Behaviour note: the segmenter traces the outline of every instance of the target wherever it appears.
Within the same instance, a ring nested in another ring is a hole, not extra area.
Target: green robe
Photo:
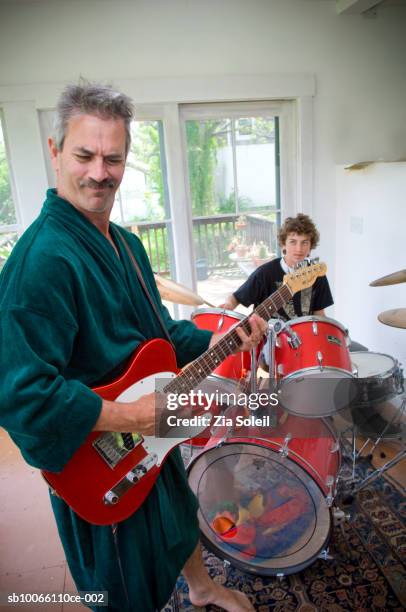
[[[4,268],[0,280],[0,349],[2,374],[0,378],[0,424],[7,430],[29,464],[42,469],[60,471],[89,434],[100,414],[101,400],[89,387],[114,379],[141,341],[164,336],[159,322],[141,288],[134,269],[116,233],[121,232],[126,238],[143,272],[145,281],[161,312],[176,349],[179,367],[192,360],[207,348],[211,333],[199,330],[188,321],[173,321],[161,302],[146,253],[137,237],[112,224],[110,229],[121,258],[100,231],[70,204],[49,190],[41,214],[19,240]],[[70,569],[78,590],[105,590],[109,592],[109,610],[147,612],[161,608],[169,598],[179,573],[198,542],[197,502],[189,487],[178,449],[166,461],[154,488],[140,509],[118,527],[118,544],[130,606],[127,602],[111,527],[94,526],[82,520],[59,497],[51,496],[52,505]]]

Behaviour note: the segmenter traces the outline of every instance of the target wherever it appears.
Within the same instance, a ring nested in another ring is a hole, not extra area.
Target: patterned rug
[[[326,560],[318,560],[303,571],[282,578],[253,576],[230,566],[226,567],[221,559],[204,548],[204,558],[211,576],[220,583],[246,593],[258,612],[291,612],[295,611],[308,612],[323,610],[334,612],[349,610],[382,612],[390,610],[400,612],[406,610],[406,498],[389,478],[381,477],[362,489],[353,500],[343,508],[351,517],[334,526],[328,554],[333,558]],[[191,612],[196,610],[189,601],[185,582],[182,576],[178,581],[176,590],[163,612]],[[217,612],[219,608],[211,606],[209,612]],[[364,466],[362,470],[365,474],[371,468]]]

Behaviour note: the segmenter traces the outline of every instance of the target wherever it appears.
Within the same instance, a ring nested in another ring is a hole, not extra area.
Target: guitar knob
[[[104,503],[110,505],[115,505],[119,500],[118,496],[112,491],[108,491],[104,496]]]

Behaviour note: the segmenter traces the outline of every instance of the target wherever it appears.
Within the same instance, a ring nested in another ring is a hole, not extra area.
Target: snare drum
[[[227,331],[236,324],[241,322],[246,316],[238,312],[216,308],[200,309],[194,312],[191,318],[198,328],[208,330],[217,333],[223,333]],[[247,372],[255,370],[255,364],[252,363],[254,359],[254,353],[248,352],[242,352],[228,356],[213,372],[213,374],[227,378],[237,380],[244,378]]]
[[[280,402],[287,411],[298,415],[316,418],[329,416],[348,405],[354,395],[352,367],[348,346],[350,342],[347,330],[338,322],[330,318],[311,316],[291,320],[277,337],[275,351],[275,375],[279,382]]]
[[[323,419],[311,420],[289,415],[284,423],[277,426],[269,439],[233,437],[222,445],[203,452],[193,460],[189,468],[189,484],[199,500],[199,521],[204,543],[218,555],[244,571],[265,576],[298,572],[312,563],[325,548],[330,536],[332,522],[330,510],[340,463],[339,446],[334,432]]]

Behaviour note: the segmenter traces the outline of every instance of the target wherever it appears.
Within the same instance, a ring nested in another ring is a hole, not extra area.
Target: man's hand
[[[115,402],[103,400],[101,413],[94,427],[95,431],[131,432],[135,432],[145,435],[155,435],[165,407],[165,396],[157,393],[149,393],[132,402]]]
[[[235,330],[242,342],[236,350],[235,352],[241,352],[250,351],[257,346],[257,344],[261,341],[267,330],[267,323],[262,318],[255,314],[254,314],[249,317],[249,321],[251,332],[248,336],[241,327],[236,327]],[[213,334],[210,343],[210,347],[218,342],[224,334]]]

